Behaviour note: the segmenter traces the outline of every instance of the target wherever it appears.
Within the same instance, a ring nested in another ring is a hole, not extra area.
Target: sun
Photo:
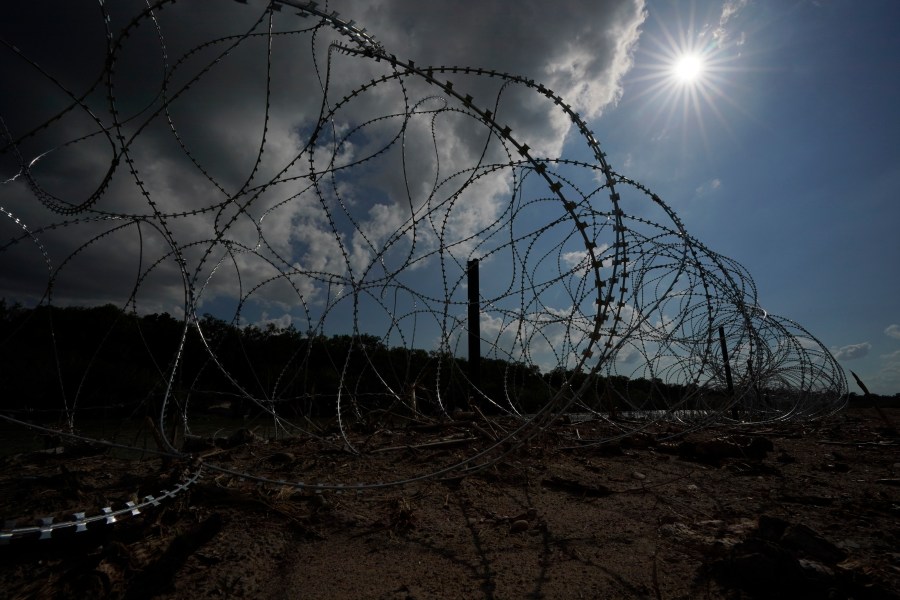
[[[674,32],[664,29],[661,34],[648,40],[647,46],[636,55],[635,72],[629,83],[633,86],[633,99],[639,101],[648,126],[667,131],[679,122],[683,131],[693,131],[704,137],[710,118],[717,119],[726,130],[729,126],[725,115],[739,103],[733,93],[742,71],[737,62],[740,55],[733,47],[720,44],[710,38],[711,34],[695,34],[691,28]]]
[[[653,139],[663,139],[677,133],[685,143],[694,142],[708,144],[710,130],[732,132],[732,122],[738,115],[749,116],[747,107],[742,106],[741,99],[752,74],[750,64],[757,60],[750,55],[751,48],[745,45],[744,29],[753,25],[746,17],[736,21],[745,1],[706,3],[707,9],[694,8],[695,0],[689,2],[653,3],[657,8],[650,12],[642,39],[633,56],[633,68],[623,87],[623,103],[630,104],[640,111],[642,127],[654,132]]]
[[[672,66],[672,75],[677,82],[683,84],[688,85],[697,83],[702,77],[705,69],[705,65],[702,57],[698,53],[689,52],[678,56]]]

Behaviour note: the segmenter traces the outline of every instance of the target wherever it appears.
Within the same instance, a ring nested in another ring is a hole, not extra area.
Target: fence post
[[[732,402],[732,414],[734,419],[738,420],[738,414],[737,407],[735,402],[733,382],[728,353],[724,329],[721,325],[719,328],[719,334],[725,373],[728,394]]]
[[[469,379],[473,386],[480,387],[480,312],[479,263],[478,259],[472,259],[467,262],[468,298],[468,372]]]

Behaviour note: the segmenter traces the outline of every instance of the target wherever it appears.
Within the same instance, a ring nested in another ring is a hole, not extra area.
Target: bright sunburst
[[[650,41],[636,65],[635,78],[635,98],[644,105],[647,126],[663,133],[678,125],[683,133],[693,132],[704,138],[711,119],[727,129],[729,125],[725,114],[738,104],[733,92],[740,75],[734,60],[734,53],[709,39],[709,35],[693,34],[689,31],[679,31],[677,36],[664,29],[663,35]]]
[[[658,137],[677,131],[687,140],[700,138],[705,141],[707,129],[717,122],[717,127],[730,129],[730,118],[735,110],[743,112],[737,91],[743,85],[746,68],[744,37],[735,33],[734,22],[744,2],[711,5],[706,11],[698,10],[693,2],[687,2],[683,9],[681,2],[669,9],[651,12],[651,22],[635,58],[635,67],[630,80],[629,99],[640,103],[644,125]]]
[[[698,54],[690,52],[680,55],[672,66],[672,75],[679,83],[686,84],[693,84],[699,81],[703,74],[705,65],[702,57]]]

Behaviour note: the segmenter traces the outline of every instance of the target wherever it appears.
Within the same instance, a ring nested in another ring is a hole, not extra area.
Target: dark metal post
[[[756,410],[760,410],[762,406],[761,401],[761,396],[760,392],[759,383],[754,374],[753,367],[752,358],[748,358],[747,363],[748,372],[748,376],[753,382],[754,389],[755,403]]]
[[[737,408],[734,402],[734,391],[733,382],[729,359],[724,329],[721,325],[719,328],[719,335],[725,372],[728,395],[731,397],[732,403],[732,412],[734,420],[738,418],[738,413]]]
[[[480,386],[480,313],[479,262],[476,258],[467,262],[468,292],[468,355],[469,379],[474,386]]]

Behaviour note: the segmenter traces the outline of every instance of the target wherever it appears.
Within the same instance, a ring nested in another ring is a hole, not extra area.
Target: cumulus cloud
[[[895,339],[900,339],[900,325],[896,324],[890,324],[884,331],[885,335]]]
[[[445,3],[423,3],[417,0],[381,0],[369,4],[364,21],[391,52],[433,64],[475,66],[523,75],[544,83],[565,97],[588,116],[596,116],[621,93],[620,79],[631,66],[631,53],[645,17],[644,0],[608,0],[601,2],[570,0],[549,4],[541,0],[523,0],[512,4],[499,0],[489,0],[473,4]],[[354,10],[353,3],[345,2],[339,9],[349,13]]]
[[[867,356],[871,348],[871,344],[868,342],[862,342],[864,343],[846,345],[837,349],[833,354],[837,360],[854,360]]]
[[[0,69],[19,92],[0,96],[0,115],[9,131],[0,133],[0,181],[0,203],[13,217],[2,219],[3,235],[17,240],[0,250],[0,295],[35,302],[53,281],[54,302],[90,304],[136,300],[144,311],[171,310],[184,302],[187,287],[199,306],[251,300],[261,304],[247,322],[315,325],[285,311],[299,305],[308,311],[352,287],[354,278],[395,276],[397,268],[410,263],[420,272],[408,278],[411,287],[430,285],[440,297],[447,282],[443,269],[422,269],[441,250],[463,258],[478,245],[477,232],[498,219],[498,207],[512,195],[509,174],[482,174],[470,185],[472,165],[509,159],[482,121],[458,111],[434,118],[434,111],[449,101],[436,87],[411,77],[361,89],[374,79],[393,75],[391,65],[331,51],[329,43],[348,40],[327,27],[310,34],[319,21],[284,10],[269,19],[264,2],[220,2],[212,12],[205,2],[176,3],[132,28],[119,48],[114,78],[90,89],[106,62],[105,24],[99,11],[61,0],[49,4],[16,3],[5,9],[0,37],[41,67],[41,71],[9,50],[0,55]],[[539,2],[424,3],[411,0],[377,0],[364,6],[346,0],[329,2],[329,8],[367,28],[391,54],[425,65],[475,66],[521,75],[546,84],[586,117],[596,117],[617,100],[645,17],[644,0]],[[498,78],[441,74],[511,127],[516,138],[547,157],[558,154],[573,124],[552,101],[529,88],[504,88]],[[106,3],[114,36],[146,5],[137,0]],[[321,113],[339,105],[346,94],[351,96],[316,140],[309,139]],[[115,97],[116,114],[110,112],[106,91]],[[49,121],[50,126],[29,137],[28,133]],[[50,120],[69,106],[62,119]],[[28,165],[32,181],[21,174]]]
[[[292,323],[293,319],[291,315],[286,313],[278,317],[270,317],[266,311],[263,310],[262,317],[255,325],[260,328],[265,328],[269,325],[273,326],[277,329],[287,329]]]

